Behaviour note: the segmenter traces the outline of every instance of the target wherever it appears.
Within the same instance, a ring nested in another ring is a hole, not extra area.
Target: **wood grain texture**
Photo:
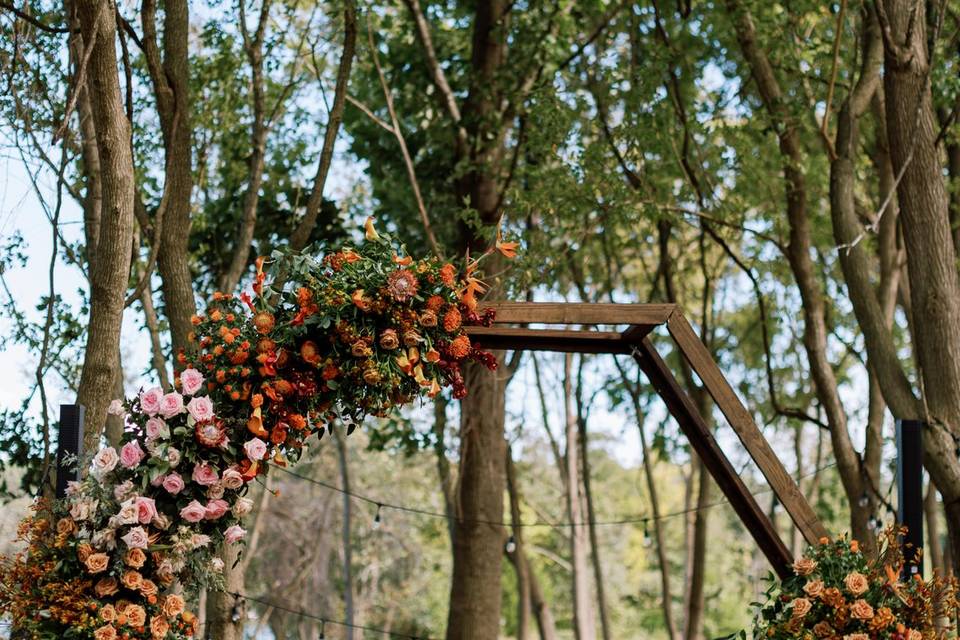
[[[681,313],[672,314],[668,322],[668,329],[684,357],[700,378],[703,384],[729,423],[804,537],[811,544],[828,533],[815,514],[794,480],[787,472],[779,459],[757,426],[752,416],[742,403],[710,354]]]
[[[677,307],[672,304],[633,304],[595,303],[502,302],[483,305],[483,308],[492,308],[496,311],[495,324],[523,324],[532,323],[563,324],[660,325],[665,323]]]
[[[484,348],[494,349],[592,353],[616,353],[625,354],[630,352],[629,344],[624,341],[621,334],[617,332],[599,332],[580,330],[565,330],[533,329],[499,326],[491,327],[466,327],[466,331],[472,341]]]

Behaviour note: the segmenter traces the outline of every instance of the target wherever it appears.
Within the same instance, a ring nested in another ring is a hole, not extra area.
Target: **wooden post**
[[[68,480],[79,480],[79,467],[78,460],[80,455],[83,438],[85,407],[77,404],[61,404],[57,454],[56,459],[56,495],[58,499],[65,496]]]
[[[905,563],[903,569],[903,577],[908,580],[912,574],[922,572],[922,555],[920,564],[914,561],[923,547],[923,504],[922,481],[923,458],[922,435],[925,424],[917,420],[897,420],[896,425],[898,500],[898,523],[908,527],[907,533],[902,541],[904,545]]]

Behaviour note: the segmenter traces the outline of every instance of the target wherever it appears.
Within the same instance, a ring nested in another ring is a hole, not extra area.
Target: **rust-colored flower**
[[[386,287],[387,294],[394,300],[401,303],[409,300],[416,295],[418,287],[418,282],[416,277],[413,272],[407,269],[398,269],[388,276]]]
[[[355,342],[351,345],[351,354],[355,357],[368,357],[372,354],[372,350],[366,340],[362,339]]]
[[[300,355],[303,360],[309,364],[316,366],[320,362],[321,358],[320,352],[317,345],[314,341],[308,340],[301,345],[300,351]]]
[[[425,353],[424,358],[428,363],[437,363],[440,359],[440,353],[436,349],[432,348]]]
[[[411,347],[416,347],[423,340],[422,336],[415,330],[411,329],[404,332],[403,336],[403,340],[404,346]]]
[[[357,289],[352,293],[351,299],[355,306],[365,313],[371,310],[371,299],[365,295],[364,289]]]
[[[876,612],[875,615],[868,625],[871,631],[877,632],[882,630],[891,625],[894,621],[894,615],[891,609],[887,607],[879,607]]]
[[[812,603],[806,598],[801,597],[793,600],[792,615],[795,618],[802,618],[807,615],[812,608]]]
[[[89,543],[84,542],[77,546],[77,556],[80,562],[85,563],[87,559],[94,551],[92,547]]]
[[[380,347],[387,350],[396,350],[399,346],[399,340],[397,332],[395,329],[386,329],[380,334],[379,343]]]
[[[462,335],[451,341],[447,349],[448,354],[455,360],[460,360],[469,355],[471,348],[471,344],[469,339],[466,335]]]
[[[827,638],[834,637],[836,633],[832,626],[827,621],[821,621],[814,625],[812,631],[819,638]]]
[[[77,531],[77,526],[74,520],[69,517],[65,517],[58,520],[56,527],[57,534],[67,536]]]
[[[850,550],[854,553],[859,553],[861,549],[860,550],[860,545],[858,541],[856,539],[852,539],[850,543]]]
[[[428,309],[421,313],[419,319],[421,326],[428,328],[436,327],[438,323],[438,318],[435,312]]]
[[[428,298],[425,305],[426,309],[434,312],[438,312],[444,304],[445,302],[443,297],[438,295],[433,295]]]
[[[869,583],[866,576],[858,572],[852,572],[844,578],[844,584],[848,592],[854,596],[859,596],[865,593],[869,588]]]
[[[88,572],[92,574],[101,573],[107,569],[109,562],[109,556],[104,553],[91,553],[83,562]]]
[[[461,327],[462,323],[462,317],[459,311],[456,307],[452,307],[444,314],[443,321],[443,327],[445,331],[452,333]]]
[[[845,604],[845,599],[839,590],[835,587],[824,589],[819,598],[826,604],[834,608],[839,608]]]
[[[254,315],[252,321],[255,328],[259,333],[264,334],[270,333],[275,326],[276,322],[275,317],[270,312],[262,311]]]
[[[816,561],[806,557],[802,557],[793,562],[793,568],[795,573],[800,576],[806,576],[812,574],[817,565]]]
[[[163,612],[167,617],[172,618],[181,614],[185,608],[185,604],[183,598],[176,594],[168,594],[164,599],[162,607]]]
[[[452,289],[456,287],[456,278],[457,274],[456,269],[453,264],[447,263],[441,267],[439,272],[442,283],[446,286]]]
[[[863,599],[857,599],[850,607],[850,613],[852,618],[859,620],[871,620],[874,616],[874,611],[872,606]]]
[[[95,585],[94,590],[98,597],[102,598],[114,595],[118,592],[118,582],[116,578],[111,576],[102,578]]]
[[[124,563],[132,568],[137,569],[142,568],[146,560],[146,555],[142,549],[138,548],[134,548],[127,551],[124,556]]]
[[[198,422],[195,425],[195,437],[200,444],[209,447],[218,447],[224,443],[226,439],[226,432],[224,426],[219,420],[212,419]]]
[[[809,597],[816,598],[821,595],[824,589],[824,584],[822,580],[811,580],[806,582],[803,588],[804,593]]]
[[[374,368],[369,368],[364,370],[363,374],[363,378],[364,382],[370,385],[374,385],[380,383],[382,379],[382,376],[378,369]]]

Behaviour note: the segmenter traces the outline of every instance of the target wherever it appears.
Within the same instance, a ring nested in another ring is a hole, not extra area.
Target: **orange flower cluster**
[[[926,581],[919,575],[904,583],[898,578],[904,561],[899,541],[902,530],[891,529],[884,534],[880,554],[871,558],[862,552],[857,541],[823,539],[793,564],[794,574],[770,592],[770,600],[758,609],[753,637],[775,640],[797,639],[850,640],[929,640],[946,638],[957,606],[957,585],[954,579],[938,577]]]

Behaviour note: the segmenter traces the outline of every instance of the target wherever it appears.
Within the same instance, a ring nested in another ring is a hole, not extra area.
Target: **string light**
[[[376,513],[372,528],[377,529],[380,524],[380,513],[382,509],[387,509],[459,522],[463,524],[481,524],[506,527],[533,527],[566,528],[589,526],[615,526],[645,523],[654,520],[662,520],[686,515],[728,504],[728,500],[724,499],[704,505],[653,516],[649,515],[640,515],[611,520],[601,521],[554,522],[546,521],[518,522],[514,523],[482,519],[462,519],[439,512],[381,501],[361,494],[355,493],[317,479],[302,475],[287,468],[275,466],[277,470],[293,477],[348,496],[376,507]],[[807,478],[835,466],[837,462],[831,462],[800,477]],[[773,490],[767,488],[749,495],[754,497],[769,493]]]
[[[648,548],[651,547],[653,542],[650,534],[649,527],[647,521],[644,521],[643,526],[643,546]]]
[[[867,507],[869,504],[869,498],[868,494],[865,490],[857,502],[860,507]]]
[[[516,551],[517,545],[515,539],[512,534],[508,539],[505,546],[505,550],[508,554],[512,554]]]

